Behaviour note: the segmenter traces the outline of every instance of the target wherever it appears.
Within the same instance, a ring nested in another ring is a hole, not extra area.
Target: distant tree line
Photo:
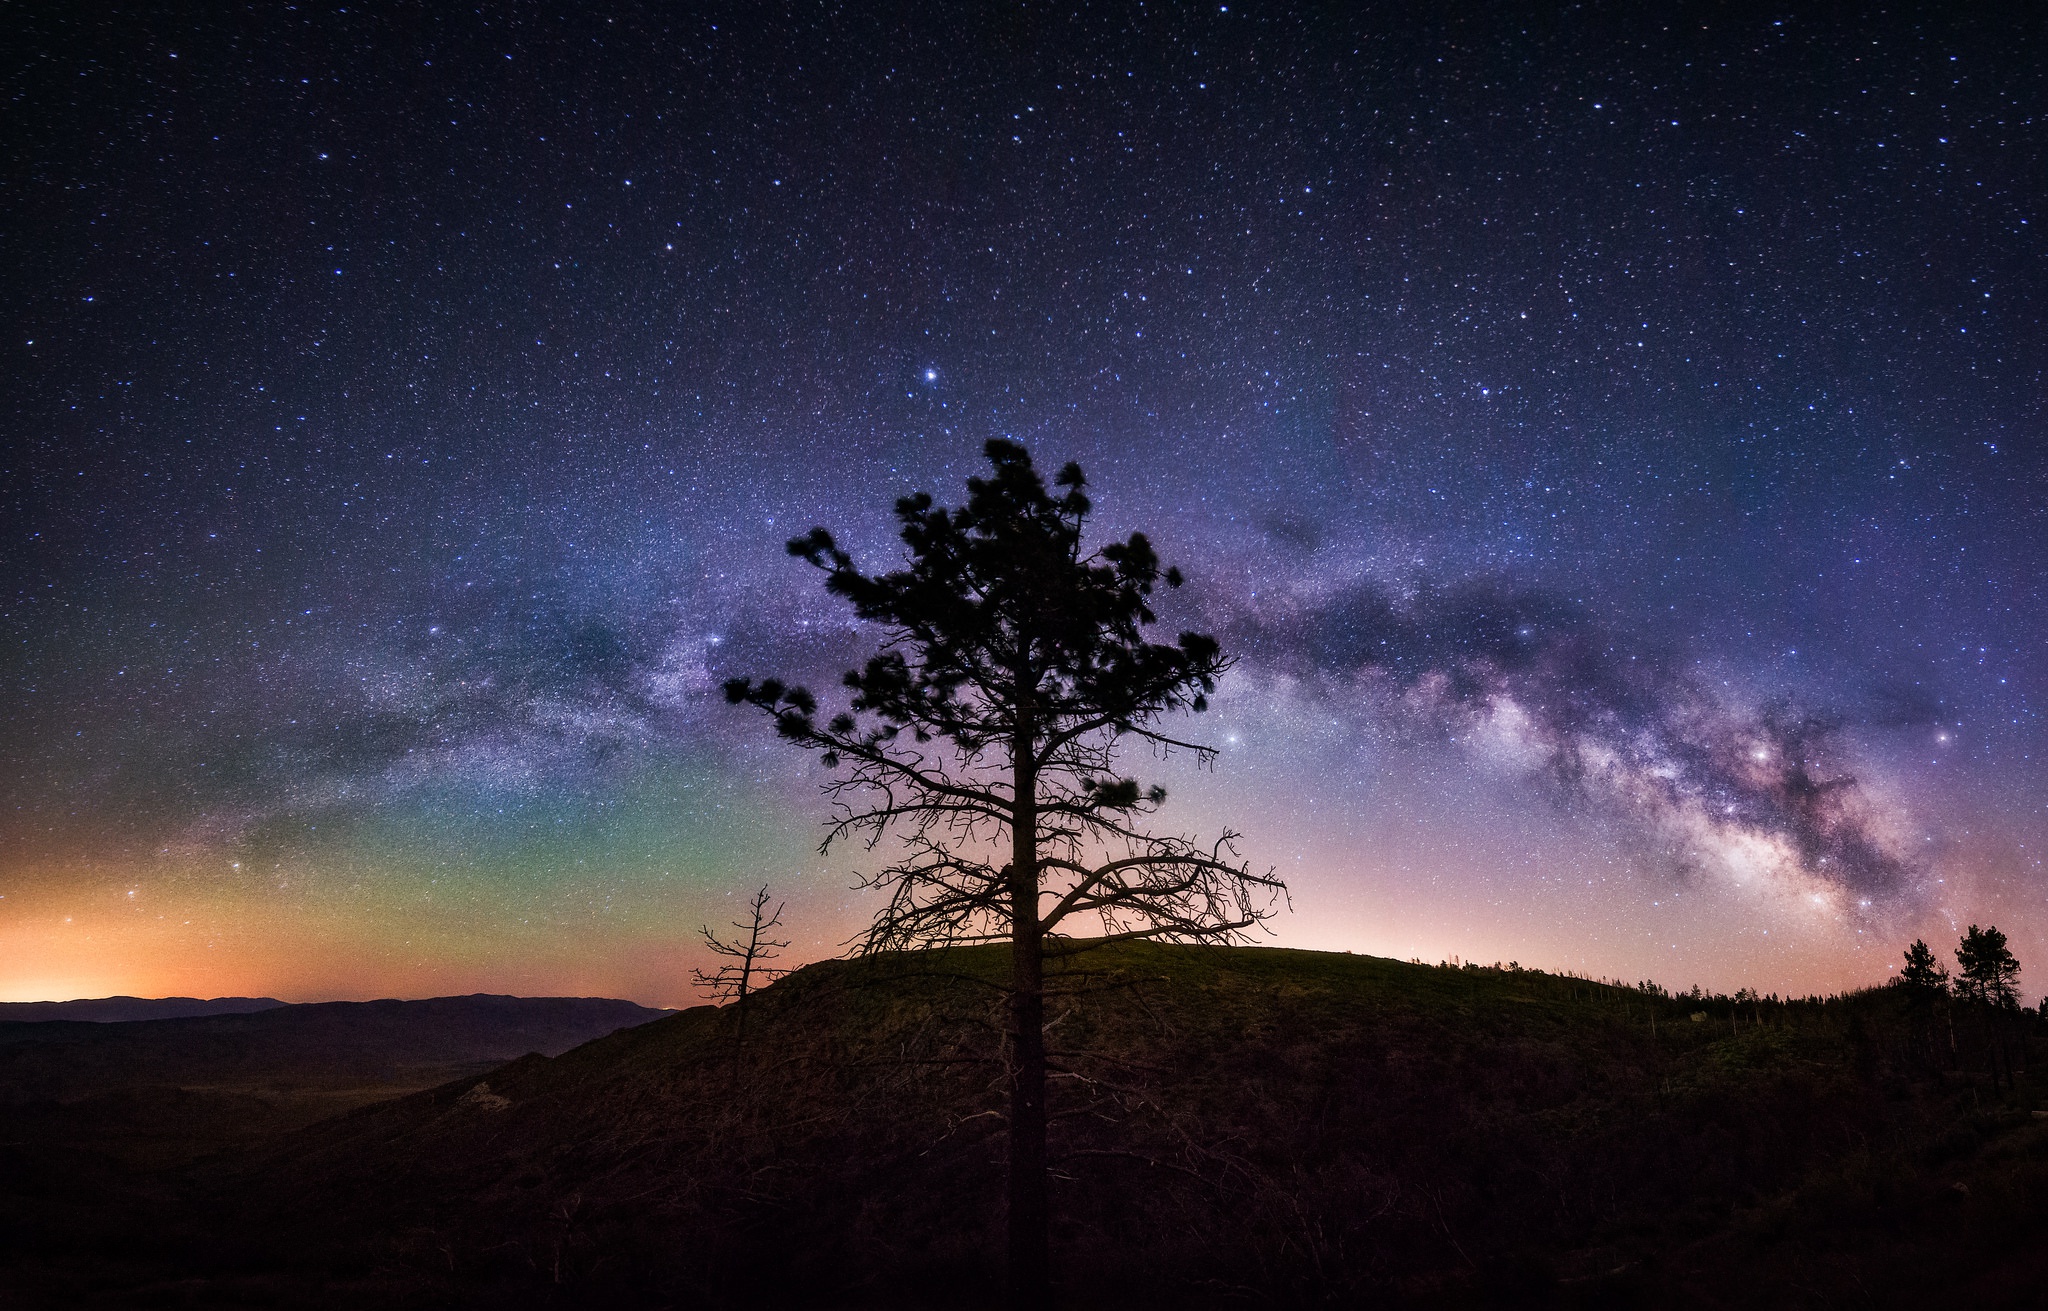
[[[1728,1035],[1784,1026],[1801,1027],[1835,1013],[1862,995],[1880,992],[1899,995],[1898,1024],[1880,1041],[1873,1032],[1859,1040],[1897,1043],[1889,1058],[1898,1066],[1959,1077],[1988,1076],[1992,1085],[2014,1093],[2027,1085],[2027,1052],[2048,1029],[2048,997],[2032,1010],[2020,1005],[2020,964],[2000,929],[1971,925],[1954,952],[1957,969],[1953,977],[1924,940],[1916,940],[1905,952],[1904,967],[1888,987],[1827,996],[1782,997],[1745,987],[1728,996],[1694,985],[1687,991],[1672,991],[1655,982],[1586,977],[1570,972],[1553,975],[1513,962],[1486,964],[1450,957],[1437,966],[1452,972],[1490,972],[1515,974],[1531,992],[1595,1002],[1646,1024],[1652,1035],[1676,1018],[1707,1031],[1726,1024]]]

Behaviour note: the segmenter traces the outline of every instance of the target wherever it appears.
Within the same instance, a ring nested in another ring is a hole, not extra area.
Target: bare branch
[[[789,971],[767,965],[791,942],[766,936],[780,925],[784,903],[778,903],[772,912],[766,909],[770,891],[765,884],[749,902],[749,919],[731,923],[741,936],[728,939],[714,934],[707,926],[700,926],[700,934],[708,951],[732,961],[708,972],[701,969],[692,969],[693,983],[717,999],[743,1003],[750,992]]]

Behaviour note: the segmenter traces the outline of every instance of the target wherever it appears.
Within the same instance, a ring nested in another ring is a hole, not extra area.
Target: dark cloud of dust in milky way
[[[1627,637],[1556,592],[1485,578],[1397,590],[1363,581],[1289,608],[1233,617],[1224,629],[1252,672],[1281,674],[1309,684],[1325,702],[1349,704],[1403,733],[1491,743],[1567,807],[1589,810],[1636,828],[1682,867],[1710,858],[1702,852],[1745,838],[1791,862],[1801,874],[1868,904],[1917,899],[1923,872],[1855,776],[1842,716],[1779,699],[1743,706],[1681,650]],[[1897,693],[1898,717],[1924,723],[1939,710],[1925,699]]]

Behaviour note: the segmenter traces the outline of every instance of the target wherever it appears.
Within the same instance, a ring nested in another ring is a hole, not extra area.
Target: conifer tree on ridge
[[[2004,1008],[2017,1008],[2020,965],[2009,948],[2007,936],[1993,926],[1981,929],[1972,923],[1954,952],[1960,968],[1955,987],[1958,995]]]
[[[1917,992],[1926,994],[1945,993],[1948,988],[1948,975],[1924,940],[1918,939],[1904,952],[1904,967],[1898,977],[1902,985]]]
[[[1173,645],[1146,640],[1155,585],[1181,586],[1141,532],[1090,551],[1082,542],[1091,505],[1080,466],[1067,463],[1050,491],[1021,445],[993,439],[984,448],[992,474],[969,479],[967,504],[949,511],[921,492],[895,503],[908,558],[900,570],[868,576],[822,527],[787,543],[789,552],[825,572],[827,588],[885,633],[881,652],[844,677],[850,708],[820,723],[814,695],[776,680],[728,680],[726,699],[767,712],[782,738],[814,751],[837,776],[824,787],[834,806],[823,846],[856,837],[873,849],[888,839],[897,858],[862,881],[888,898],[861,944],[868,951],[982,942],[1010,944],[1008,1255],[1012,1298],[1018,1306],[1042,1306],[1049,1294],[1044,959],[1077,924],[1088,923],[1105,940],[1233,941],[1271,915],[1285,885],[1241,860],[1229,829],[1205,846],[1190,836],[1152,834],[1142,823],[1166,801],[1165,789],[1118,773],[1119,743],[1130,738],[1211,762],[1213,749],[1167,735],[1159,723],[1170,712],[1200,713],[1229,662],[1213,637],[1184,631]]]

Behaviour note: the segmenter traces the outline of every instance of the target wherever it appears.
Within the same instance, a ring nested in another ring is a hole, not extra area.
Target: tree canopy
[[[1946,992],[1948,984],[1948,975],[1924,940],[1917,939],[1904,953],[1904,966],[1899,977],[1901,984],[1917,992],[1926,993]]]
[[[1955,953],[1960,968],[1955,985],[1958,995],[2005,1008],[2017,1008],[2020,964],[2008,947],[2008,937],[1994,926],[1981,929],[1973,923],[1964,935]]]
[[[821,723],[814,695],[776,680],[729,680],[725,696],[768,710],[783,738],[812,749],[841,776],[825,786],[836,807],[822,850],[847,837],[900,840],[906,858],[867,877],[892,898],[862,942],[868,950],[1010,938],[1025,922],[1009,899],[1008,851],[997,839],[1022,832],[1032,845],[1029,868],[1011,872],[1045,879],[1031,905],[1041,934],[1091,914],[1104,935],[1188,940],[1229,938],[1267,918],[1279,881],[1252,873],[1234,854],[1234,831],[1202,847],[1187,837],[1152,835],[1136,825],[1165,802],[1166,790],[1117,773],[1118,742],[1128,736],[1209,762],[1213,749],[1170,736],[1158,724],[1169,711],[1201,712],[1228,662],[1210,636],[1184,631],[1172,645],[1145,640],[1155,585],[1181,586],[1179,570],[1164,568],[1143,532],[1084,554],[1082,537],[1091,505],[1080,466],[1068,463],[1050,493],[1022,447],[997,439],[985,447],[995,476],[969,479],[967,505],[949,511],[921,493],[896,502],[908,567],[870,577],[822,527],[789,542],[788,550],[826,572],[826,586],[885,634],[881,651],[841,680],[852,694],[848,709]]]

